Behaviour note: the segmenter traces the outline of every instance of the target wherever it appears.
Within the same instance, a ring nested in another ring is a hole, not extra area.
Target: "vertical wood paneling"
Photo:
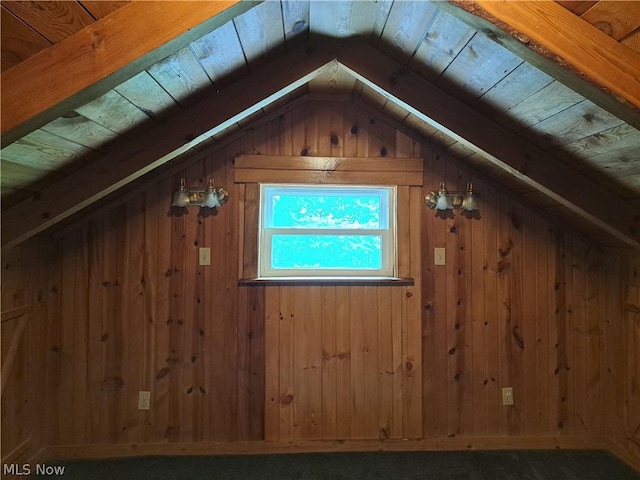
[[[393,384],[394,372],[392,344],[389,342],[382,341],[378,343],[378,355],[377,364],[380,378],[378,385],[378,437],[382,439],[391,438],[394,424],[393,419]],[[377,289],[377,334],[379,339],[387,339],[392,338],[392,321],[393,315],[391,307],[391,296],[392,292],[390,287],[381,287]]]
[[[585,255],[586,271],[586,298],[587,320],[587,363],[585,367],[587,371],[587,390],[586,399],[589,423],[589,432],[593,435],[602,435],[602,417],[599,413],[602,407],[601,381],[600,365],[601,361],[601,342],[602,330],[599,307],[600,300],[599,279],[598,273],[601,257],[595,248],[589,247]]]
[[[279,385],[280,377],[278,373],[280,362],[280,353],[281,355],[279,336],[280,331],[279,326],[281,319],[279,296],[279,286],[273,286],[265,290],[265,352],[272,352],[265,356],[265,417],[264,421],[265,427],[265,440],[270,441],[276,441],[280,439],[280,390]]]
[[[536,280],[536,334],[537,338],[536,349],[536,368],[537,374],[536,379],[538,399],[537,406],[537,434],[545,434],[549,432],[550,418],[550,398],[549,394],[551,369],[549,362],[549,324],[547,320],[549,300],[549,260],[548,237],[547,233],[548,225],[542,218],[538,217],[535,222],[535,228],[539,235],[535,254],[536,266],[534,272]]]
[[[337,353],[336,386],[336,422],[337,426],[336,433],[338,439],[345,439],[350,438],[351,432],[351,421],[352,419],[351,410],[352,401],[351,396],[351,365],[352,359],[350,325],[350,315],[351,305],[349,301],[349,293],[347,288],[341,287],[336,287],[336,349]]]
[[[471,353],[473,360],[473,368],[468,383],[472,382],[473,404],[473,423],[472,430],[475,435],[487,435],[488,429],[488,411],[489,405],[487,391],[488,393],[489,377],[487,367],[487,358],[486,341],[487,324],[485,314],[485,273],[487,269],[485,250],[485,237],[484,222],[472,217],[470,232],[465,236],[469,240],[466,247],[469,252],[471,266],[467,275],[470,279],[470,316],[472,328],[472,334],[473,348]],[[485,186],[474,180],[473,186],[481,191],[486,191]]]
[[[3,419],[10,411],[31,419],[9,434],[3,431],[3,453],[31,433],[33,444],[119,444],[251,440],[467,437],[577,435],[606,436],[630,452],[640,413],[636,407],[638,337],[637,314],[622,312],[623,302],[640,301],[625,291],[628,258],[600,251],[495,188],[492,182],[472,179],[480,197],[480,211],[471,215],[438,213],[423,206],[422,197],[444,180],[449,190],[462,189],[472,174],[460,164],[441,157],[352,102],[307,102],[216,153],[208,155],[174,177],[150,179],[148,188],[105,213],[59,234],[54,241],[39,238],[11,251],[3,259],[2,308],[36,302],[41,335],[29,335],[21,373],[30,375],[21,388],[2,399]],[[257,239],[244,235],[245,227],[257,221],[257,185],[233,185],[233,156],[243,153],[409,157],[418,149],[425,160],[424,188],[399,188],[400,275],[415,278],[413,287],[333,286],[237,286],[238,272],[249,277]],[[232,192],[231,202],[217,212],[177,211],[168,207],[181,175],[193,186],[211,177]],[[151,411],[137,411],[138,390],[152,391]],[[197,266],[197,248],[212,247],[212,266]],[[500,388],[513,386],[515,406],[502,407]],[[446,247],[447,265],[433,266],[433,247]]]
[[[406,344],[404,364],[405,374],[403,381],[403,397],[408,425],[404,430],[405,437],[412,438],[419,438],[423,437],[422,402],[422,383],[423,379],[422,362],[422,353],[421,290],[422,276],[420,268],[422,251],[421,236],[422,193],[421,188],[411,186],[409,194],[409,216],[410,234],[409,241],[411,276],[414,280],[414,285],[407,287],[405,292],[406,310]]]
[[[337,438],[337,403],[336,399],[337,385],[337,364],[339,360],[337,348],[337,333],[336,286],[324,286],[321,290],[322,299],[321,310],[321,354],[322,358],[321,369],[321,409],[322,413],[321,424],[321,439],[330,439]]]

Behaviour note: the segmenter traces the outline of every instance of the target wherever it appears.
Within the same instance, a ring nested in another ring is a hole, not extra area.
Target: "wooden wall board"
[[[2,302],[16,305],[38,298],[43,337],[34,336],[28,350],[39,353],[42,400],[23,408],[30,413],[42,407],[38,445],[101,445],[104,453],[113,447],[178,450],[177,441],[205,448],[211,442],[268,441],[295,450],[306,438],[326,441],[355,438],[387,439],[418,438],[441,446],[484,443],[478,439],[503,438],[506,446],[519,442],[530,446],[554,436],[558,442],[607,436],[630,450],[625,430],[635,411],[627,409],[627,417],[608,411],[611,404],[624,411],[624,372],[630,372],[628,358],[618,351],[624,336],[621,308],[623,259],[591,246],[498,189],[496,185],[420,144],[420,153],[409,138],[359,105],[322,101],[303,104],[174,175],[149,180],[148,186],[122,204],[54,238],[27,242],[3,258]],[[366,155],[385,145],[390,156],[424,156],[423,186],[403,187],[403,236],[411,246],[400,255],[415,286],[239,286],[241,222],[238,207],[247,205],[247,187],[241,203],[241,186],[234,183],[234,157],[240,154],[285,155],[307,148],[321,155]],[[233,193],[230,202],[215,213],[203,214],[194,209],[178,212],[168,206],[181,176],[195,184],[212,175]],[[424,206],[422,197],[443,179],[450,188],[462,188],[470,178],[480,195],[480,211],[468,217],[457,211],[447,219]],[[152,410],[142,413],[136,409],[138,389],[152,390]],[[212,246],[212,267],[197,266],[197,247]],[[513,385],[516,406],[502,407],[500,387]],[[446,247],[447,266],[433,266],[433,247]],[[355,121],[359,126],[357,135],[350,132]],[[332,146],[331,132],[341,139]],[[100,405],[100,416],[88,403]]]

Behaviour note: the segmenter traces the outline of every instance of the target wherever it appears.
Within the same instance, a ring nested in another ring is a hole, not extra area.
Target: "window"
[[[396,186],[379,187],[344,185],[300,185],[260,184],[260,229],[258,259],[259,269],[258,274],[260,278],[279,277],[396,277]]]

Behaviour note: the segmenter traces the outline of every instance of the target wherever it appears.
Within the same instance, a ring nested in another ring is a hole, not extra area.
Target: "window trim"
[[[258,251],[257,280],[279,280],[300,281],[318,279],[336,281],[398,280],[397,223],[397,185],[312,184],[286,183],[259,183],[258,234],[257,247]],[[348,193],[360,190],[366,192],[387,191],[387,201],[385,206],[387,228],[382,229],[318,229],[308,230],[292,228],[269,228],[264,224],[271,211],[265,209],[269,205],[267,196],[270,188],[286,190],[308,190],[329,191],[344,190]],[[366,269],[332,269],[328,268],[312,269],[275,269],[270,265],[271,238],[280,233],[294,233],[300,234],[304,232],[309,234],[378,235],[382,236],[382,267],[374,271]]]
[[[422,196],[424,159],[419,157],[337,157],[291,156],[260,154],[240,154],[234,158],[233,180],[238,189],[237,205],[238,225],[238,285],[256,288],[287,285],[344,285],[399,286],[414,285],[412,264],[405,250],[409,247],[409,232],[421,223],[417,214],[422,206]],[[397,231],[398,279],[342,279],[320,278],[300,280],[258,279],[259,182],[270,183],[341,184],[379,185],[388,184],[397,185]]]

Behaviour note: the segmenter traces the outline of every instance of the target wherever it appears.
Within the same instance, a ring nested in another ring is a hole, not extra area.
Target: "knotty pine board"
[[[310,438],[494,437],[605,436],[625,444],[624,388],[625,359],[622,302],[628,257],[599,251],[464,168],[417,144],[356,104],[312,100],[258,128],[173,177],[149,179],[148,188],[107,212],[54,235],[30,241],[3,254],[2,308],[37,304],[38,334],[28,336],[33,381],[2,404],[3,416],[26,397],[24,424],[2,447],[11,452],[29,431],[34,445],[102,445]],[[415,287],[305,287],[237,286],[240,263],[239,186],[233,183],[233,158],[240,154],[299,155],[306,149],[309,155],[379,156],[383,146],[389,156],[424,157],[424,187],[407,187],[410,227],[408,256]],[[229,204],[202,217],[196,208],[177,215],[168,206],[182,175],[194,186],[212,177],[232,193]],[[470,178],[480,195],[480,211],[469,218],[458,213],[444,219],[422,205],[422,197],[444,180],[449,188],[463,188]],[[212,247],[212,267],[196,265],[198,246]],[[152,390],[151,411],[137,411],[137,392]],[[515,406],[501,407],[501,387],[514,386]],[[433,247],[447,248],[447,266],[433,266]],[[306,351],[296,350],[296,341],[305,342]],[[263,375],[265,370],[280,372],[277,377]],[[412,359],[406,351],[420,350]]]

